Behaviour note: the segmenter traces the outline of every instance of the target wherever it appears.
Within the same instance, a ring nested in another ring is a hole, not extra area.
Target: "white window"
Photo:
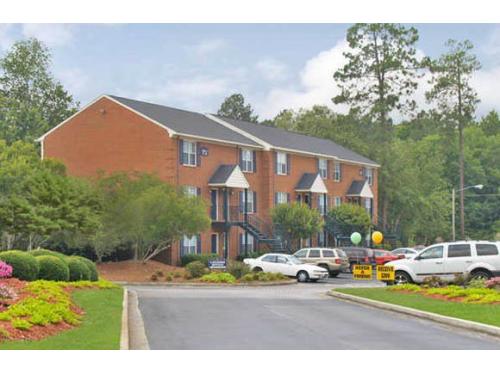
[[[319,195],[318,196],[318,209],[321,214],[324,215],[326,214],[326,204],[325,199],[326,201],[326,196],[325,194],[321,194]]]
[[[365,168],[365,177],[368,182],[368,183],[371,187],[373,183],[373,169],[371,168]]]
[[[336,196],[335,198],[334,196],[334,203],[335,207],[337,207],[341,205],[342,203],[342,198],[340,196]]]
[[[365,198],[365,208],[368,214],[371,216],[372,206],[372,199],[370,198]]]
[[[246,149],[242,149],[241,152],[241,157],[242,159],[241,164],[241,168],[243,172],[253,172],[254,170],[254,153],[252,150]]]
[[[287,154],[282,152],[277,152],[276,156],[277,160],[277,174],[280,175],[286,175],[288,172],[287,158]]]
[[[184,140],[182,143],[183,147],[182,152],[182,163],[183,165],[196,166],[196,143],[194,142]]]
[[[240,247],[240,252],[243,254],[246,248],[247,252],[253,252],[255,248],[254,243],[254,237],[250,234],[248,233],[246,237],[247,237],[248,242],[246,244],[245,241],[245,233],[241,233],[243,234],[240,234],[241,241],[240,242],[241,246]]]
[[[336,181],[340,181],[342,177],[341,172],[341,164],[339,162],[335,162],[334,165],[334,180]]]
[[[328,170],[327,172],[328,167],[328,163],[327,159],[320,158],[319,160],[318,158],[318,165],[320,176],[325,179],[326,179],[328,175]]]
[[[197,236],[194,236],[190,237],[184,236],[183,241],[183,254],[196,254],[197,252]]]
[[[254,198],[255,194],[253,191],[249,190],[247,192],[247,199],[246,203],[247,213],[254,213],[255,211],[255,200]],[[240,210],[241,212],[245,212],[245,193],[244,191],[240,191]]]
[[[326,246],[326,238],[325,233],[326,232],[322,231],[318,233],[318,246],[322,247],[325,246]],[[324,250],[323,253],[326,258],[325,252]]]
[[[196,197],[198,194],[198,188],[194,186],[184,186],[184,190],[186,194],[187,195],[191,197]]]
[[[276,192],[276,204],[284,204],[288,203],[288,194],[285,192]]]

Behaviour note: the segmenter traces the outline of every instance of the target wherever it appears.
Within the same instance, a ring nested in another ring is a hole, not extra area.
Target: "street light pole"
[[[452,190],[452,239],[454,242],[456,238],[455,219],[455,199],[457,190],[454,187]],[[463,193],[464,191],[472,188],[481,189],[485,186],[481,184],[476,185],[468,186],[462,189],[460,189],[457,191]],[[461,214],[461,236],[463,240],[464,238],[464,216],[465,215]]]

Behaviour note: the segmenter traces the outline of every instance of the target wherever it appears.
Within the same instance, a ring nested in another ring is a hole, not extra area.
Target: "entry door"
[[[217,220],[218,218],[218,190],[211,190],[211,219],[213,220]]]
[[[218,234],[215,233],[211,235],[211,251],[213,254],[217,254],[218,252],[218,247],[219,249],[218,242]]]

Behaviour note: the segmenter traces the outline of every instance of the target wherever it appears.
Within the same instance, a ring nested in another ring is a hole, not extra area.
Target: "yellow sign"
[[[376,269],[377,273],[377,280],[384,281],[394,281],[395,277],[395,275],[394,266],[388,266],[378,265]]]
[[[357,264],[353,266],[353,279],[356,280],[371,280],[372,278],[372,266],[370,265],[365,265]]]

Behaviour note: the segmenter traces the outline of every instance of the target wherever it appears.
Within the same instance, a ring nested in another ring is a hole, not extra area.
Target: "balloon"
[[[378,244],[382,243],[383,239],[383,234],[381,232],[377,231],[374,231],[372,235],[372,239],[373,243],[378,245]]]
[[[357,232],[353,232],[350,237],[351,241],[354,245],[356,245],[360,243],[362,239],[361,234]]]

